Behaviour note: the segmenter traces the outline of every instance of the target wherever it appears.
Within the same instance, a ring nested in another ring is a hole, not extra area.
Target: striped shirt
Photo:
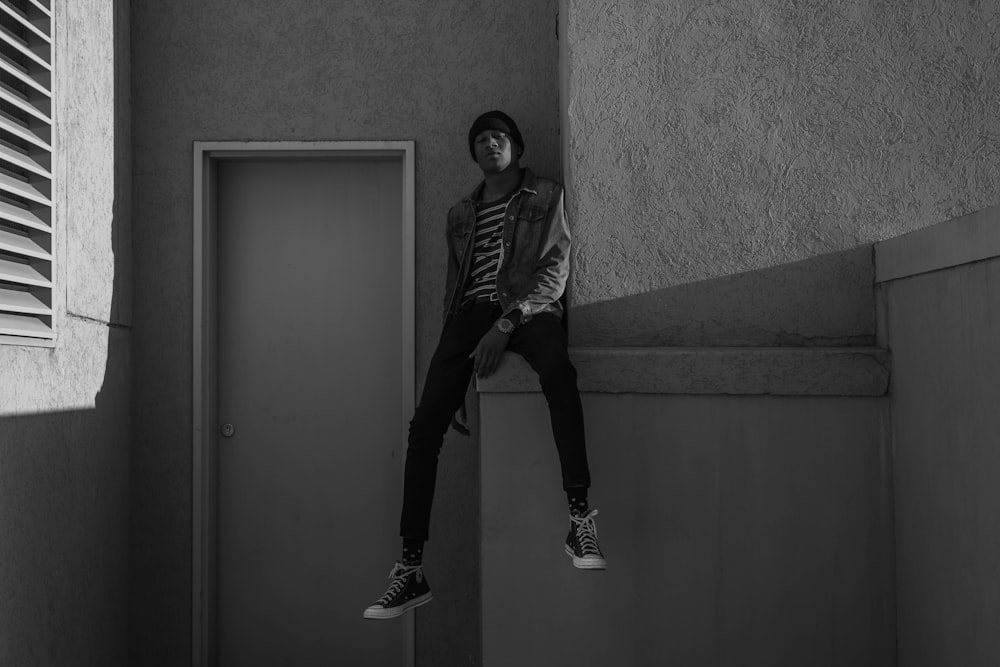
[[[508,205],[513,198],[513,194],[497,201],[476,204],[476,222],[474,246],[474,254],[470,271],[469,282],[464,295],[463,303],[486,300],[498,301],[496,290],[496,279],[500,260],[504,217]]]

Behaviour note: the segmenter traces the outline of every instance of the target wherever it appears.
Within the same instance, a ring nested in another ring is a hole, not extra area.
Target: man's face
[[[512,165],[517,166],[521,151],[520,147],[513,142],[508,134],[499,130],[490,129],[482,132],[474,139],[474,147],[477,162],[484,173],[501,173]]]

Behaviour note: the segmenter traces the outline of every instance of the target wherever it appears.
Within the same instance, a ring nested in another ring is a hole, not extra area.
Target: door
[[[217,414],[220,420],[216,498],[216,645],[220,667],[341,665],[394,666],[404,664],[404,624],[363,621],[361,612],[383,592],[397,551],[404,427],[402,423],[403,379],[403,160],[388,158],[297,158],[219,160],[217,184]]]

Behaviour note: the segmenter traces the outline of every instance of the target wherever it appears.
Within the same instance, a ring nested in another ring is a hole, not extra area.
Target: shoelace
[[[386,607],[401,591],[405,587],[406,581],[409,575],[422,570],[422,565],[412,566],[406,566],[401,563],[396,563],[390,572],[389,577],[392,581],[387,591],[376,603]]]
[[[598,510],[594,509],[583,517],[571,517],[572,522],[574,523],[577,540],[583,555],[600,555],[600,550],[597,541],[597,531],[594,517],[598,514]]]

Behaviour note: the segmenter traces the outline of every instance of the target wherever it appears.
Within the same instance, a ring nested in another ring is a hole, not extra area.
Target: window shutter
[[[52,14],[49,0],[0,0],[0,342],[51,344],[54,339],[52,298],[53,276],[51,143],[52,131]]]

